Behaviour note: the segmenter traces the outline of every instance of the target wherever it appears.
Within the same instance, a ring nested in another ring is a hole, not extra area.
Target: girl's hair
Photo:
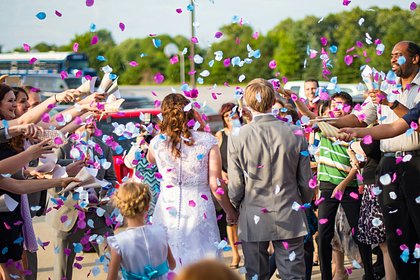
[[[233,103],[223,103],[220,110],[220,113],[219,113],[221,117],[223,122],[223,126],[226,128],[227,127],[227,123],[224,118],[224,116],[226,113],[231,111],[237,105]],[[236,114],[240,117],[239,118],[241,125],[243,122],[243,120],[241,116],[239,116],[239,113],[237,109],[235,113]]]
[[[140,183],[130,180],[120,186],[116,192],[113,197],[115,206],[119,208],[121,214],[125,217],[129,218],[134,217],[139,214],[145,213],[148,209],[150,203],[151,197],[150,193],[149,188],[146,184]]]
[[[192,146],[194,143],[193,139],[188,127],[188,122],[194,119],[194,111],[191,109],[187,111],[184,111],[185,106],[187,106],[190,102],[187,98],[180,94],[174,93],[166,96],[162,103],[161,109],[163,120],[159,124],[162,133],[167,134],[172,153],[176,157],[180,157],[181,153],[179,145],[181,143],[181,139],[187,146]]]
[[[16,98],[17,98],[19,93],[21,92],[24,93],[27,99],[29,98],[28,94],[24,88],[20,87],[13,87],[12,89],[14,93]]]
[[[224,264],[218,261],[214,260],[204,260],[188,266],[183,269],[179,274],[175,280],[200,280],[204,279],[221,280],[237,280],[241,279],[238,274]]]

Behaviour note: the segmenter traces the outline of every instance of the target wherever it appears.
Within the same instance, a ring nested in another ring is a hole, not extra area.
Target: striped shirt
[[[350,158],[347,152],[347,143],[343,142],[336,143],[328,138],[321,136],[321,139],[319,149],[318,174],[317,177],[318,181],[322,181],[329,182],[335,185],[340,184],[348,175],[351,169]],[[358,187],[357,180],[353,179],[346,187]]]

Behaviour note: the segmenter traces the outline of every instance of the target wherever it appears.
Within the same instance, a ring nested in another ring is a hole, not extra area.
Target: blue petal
[[[46,17],[46,13],[44,12],[40,12],[36,14],[36,17],[40,20],[44,20]]]

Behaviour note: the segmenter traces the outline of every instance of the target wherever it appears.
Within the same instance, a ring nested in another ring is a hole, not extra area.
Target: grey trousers
[[[56,231],[56,245],[59,249],[58,255],[56,256],[54,266],[54,280],[61,280],[64,278],[67,280],[72,280],[73,266],[76,254],[74,251],[73,243],[79,243],[85,235],[86,231],[90,230],[90,235],[96,234],[104,237],[105,241],[100,244],[92,243],[92,245],[99,256],[101,256],[110,250],[106,243],[105,235],[109,236],[113,235],[113,230],[106,225],[104,217],[99,217],[94,213],[86,213],[86,221],[92,219],[94,223],[94,228],[91,228],[87,225],[85,229],[82,230],[77,228],[77,221],[73,228],[68,232],[60,231]],[[70,249],[70,253],[68,256],[63,252],[66,248]]]
[[[28,268],[32,273],[31,275],[27,275],[25,276],[25,280],[37,280],[38,267],[37,252],[32,252],[25,250],[26,258],[27,258]]]
[[[276,260],[276,265],[282,280],[305,280],[304,245],[304,237],[300,237],[298,238],[272,241],[275,250]],[[269,280],[270,278],[268,246],[269,248],[269,241],[257,242],[250,242],[242,241],[242,248],[245,260],[246,276],[246,280],[251,280],[256,275],[258,275],[258,280]],[[287,242],[288,247],[286,250],[282,242]],[[290,260],[291,256],[295,257]]]

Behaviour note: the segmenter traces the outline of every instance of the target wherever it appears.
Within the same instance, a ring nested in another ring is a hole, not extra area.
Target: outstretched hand
[[[13,127],[20,131],[18,132],[27,138],[37,139],[40,134],[41,136],[44,132],[44,129],[41,127],[32,123],[28,124],[24,124],[18,125]]]
[[[47,138],[49,139],[44,139],[44,140],[36,144],[30,146],[25,152],[29,153],[32,157],[32,159],[43,158],[43,156],[41,155],[53,153],[53,149],[52,151],[53,146],[51,140],[52,139]]]
[[[67,103],[72,102],[82,94],[77,90],[73,89],[69,89],[57,94],[56,94],[55,98],[57,102],[62,103]]]
[[[65,188],[71,183],[74,182],[82,182],[78,179],[73,177],[69,177],[65,178],[61,178],[61,182],[60,187]]]
[[[356,138],[362,137],[360,134],[360,129],[358,128],[343,128],[338,130],[338,137],[340,140],[348,142]]]

